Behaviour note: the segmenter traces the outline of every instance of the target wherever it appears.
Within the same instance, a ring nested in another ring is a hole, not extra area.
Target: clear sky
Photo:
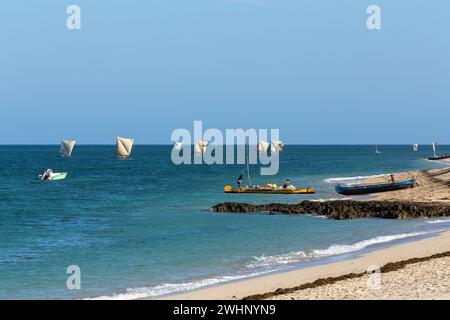
[[[140,0],[37,0],[3,1],[0,7],[0,144],[22,143],[58,143],[60,139],[75,139],[82,143],[113,143],[116,135],[135,137],[137,143],[170,143],[170,133],[176,128],[192,128],[194,120],[202,120],[207,128],[280,128],[281,139],[288,143],[308,144],[401,143],[429,143],[436,138],[441,144],[450,143],[450,2],[446,0],[384,0]],[[382,30],[370,32],[366,26],[366,9],[371,3],[381,6]],[[81,7],[81,30],[70,31],[66,27],[66,7],[75,3]]]

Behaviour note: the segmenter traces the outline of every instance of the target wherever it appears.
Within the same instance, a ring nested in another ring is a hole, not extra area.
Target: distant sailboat
[[[174,149],[178,151],[181,150],[182,147],[182,143],[181,142],[175,141],[174,145]]]
[[[419,145],[418,144],[414,144],[413,147],[413,151],[417,152],[419,149]]]
[[[433,157],[429,157],[428,160],[443,160],[450,159],[450,155],[447,155],[446,153],[443,155],[438,155],[437,152],[437,142],[433,142],[432,146],[433,150]]]
[[[209,142],[205,140],[197,140],[195,145],[194,148],[194,154],[198,155],[200,154],[204,154],[206,150],[207,145],[208,147]]]
[[[128,158],[130,155],[131,154],[134,141],[134,139],[125,138],[119,137],[118,136],[116,140],[117,146],[117,155],[121,158]]]
[[[379,149],[377,144],[375,147],[375,153],[377,154],[381,154],[381,151]]]
[[[271,144],[271,153],[273,153],[275,154],[283,152],[284,148],[284,143],[281,141],[273,141]]]
[[[60,154],[61,156],[70,157],[72,153],[76,141],[72,140],[63,140],[61,141]]]
[[[268,142],[263,140],[259,140],[257,148],[259,153],[266,153],[268,149],[269,145],[269,143]]]

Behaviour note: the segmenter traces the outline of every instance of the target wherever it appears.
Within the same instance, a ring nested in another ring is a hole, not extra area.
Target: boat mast
[[[248,154],[246,151],[246,156],[247,170],[247,174],[250,187],[252,186],[251,178],[250,178],[249,161],[249,157],[250,149],[249,142],[249,138],[248,136],[247,144]]]

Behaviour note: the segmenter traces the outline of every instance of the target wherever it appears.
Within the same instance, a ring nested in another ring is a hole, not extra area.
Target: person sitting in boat
[[[45,173],[42,176],[42,180],[48,180],[50,179],[53,172],[52,169],[47,169]]]
[[[291,183],[289,179],[288,179],[284,182],[283,189],[295,190],[295,186]]]
[[[238,188],[239,190],[243,187],[242,186],[243,175],[241,174],[238,179],[237,182]]]

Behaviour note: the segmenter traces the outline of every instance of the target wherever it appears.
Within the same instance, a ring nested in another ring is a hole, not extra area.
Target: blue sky
[[[430,143],[433,139],[450,144],[450,61],[449,21],[450,2],[442,0],[429,1],[409,0],[390,1],[318,0],[137,0],[81,1],[44,0],[36,1],[15,0],[2,3],[0,11],[0,109],[0,144],[21,143],[58,143],[60,139],[76,139],[81,143],[113,143],[116,135],[136,137],[136,143],[170,143],[170,133],[176,128],[192,128],[194,120],[203,120],[205,128],[279,128],[282,141],[299,144]],[[382,12],[382,31],[369,31],[366,27],[366,8],[371,4],[380,5]],[[74,3],[82,7],[81,30],[66,30],[66,7]]]

